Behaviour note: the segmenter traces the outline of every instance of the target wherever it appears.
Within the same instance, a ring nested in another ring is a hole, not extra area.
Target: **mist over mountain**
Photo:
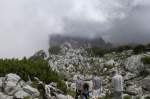
[[[54,35],[50,35],[50,37],[49,42],[50,46],[57,45],[62,45],[66,43],[70,43],[72,47],[76,48],[83,47],[93,47],[91,46],[95,47],[108,48],[112,47],[112,44],[107,42],[105,42],[105,40],[100,36],[96,36],[91,38],[87,37],[76,36],[64,35],[56,34],[52,34]]]
[[[43,0],[12,0],[14,1],[6,0],[1,0],[0,3],[0,45],[2,46],[0,50],[0,57],[16,57],[29,56],[38,50],[42,49],[46,50],[48,49],[49,35],[52,34],[59,33],[63,35],[68,34],[66,35],[85,37],[93,37],[99,35],[106,41],[115,44],[141,43],[144,44],[150,42],[150,30],[149,26],[150,14],[150,0]]]

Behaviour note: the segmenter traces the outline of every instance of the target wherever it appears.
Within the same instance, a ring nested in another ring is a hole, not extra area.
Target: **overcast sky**
[[[136,42],[145,43],[150,42],[150,27],[149,23],[150,19],[150,0],[0,0],[0,46],[1,44],[0,53],[0,57],[15,57],[30,56],[36,51],[40,49],[48,49],[48,35],[53,33],[68,34],[75,36],[90,36],[101,35],[105,40],[110,41],[114,43],[121,43]]]

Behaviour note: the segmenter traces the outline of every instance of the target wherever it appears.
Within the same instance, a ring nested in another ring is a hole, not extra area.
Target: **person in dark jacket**
[[[90,99],[90,97],[89,86],[86,82],[85,84],[84,82],[83,87],[81,99]]]

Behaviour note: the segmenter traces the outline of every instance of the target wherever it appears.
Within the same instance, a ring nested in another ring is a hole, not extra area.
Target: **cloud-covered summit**
[[[115,43],[125,43],[129,41],[132,42],[150,42],[149,40],[150,35],[149,24],[148,20],[150,20],[150,0],[1,0],[0,3],[0,43],[1,47],[0,52],[0,57],[11,57],[28,56],[35,52],[35,51],[43,48],[47,50],[48,40],[49,34],[58,33],[63,34],[67,34],[75,36],[89,36],[91,37],[98,34],[102,36],[106,40],[111,41]]]

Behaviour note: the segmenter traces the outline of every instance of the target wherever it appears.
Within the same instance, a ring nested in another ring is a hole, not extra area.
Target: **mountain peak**
[[[66,43],[70,43],[72,47],[76,48],[83,47],[90,47],[88,46],[92,47],[90,46],[96,47],[100,47],[105,48],[112,47],[112,44],[108,43],[105,42],[101,36],[97,36],[92,38],[84,37],[74,36],[64,35],[56,34],[52,34],[54,35],[50,35],[50,37],[49,42],[50,46],[57,45],[61,45]]]

